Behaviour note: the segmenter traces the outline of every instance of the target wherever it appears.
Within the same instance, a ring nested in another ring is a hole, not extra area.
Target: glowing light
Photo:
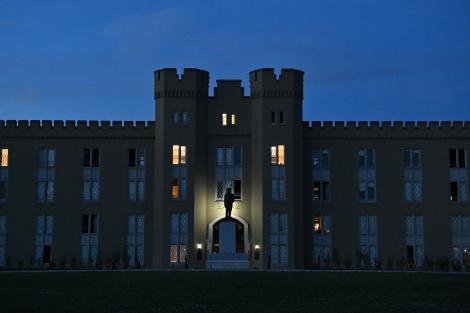
[[[235,125],[236,123],[236,115],[235,114],[231,114],[231,125]]]
[[[275,146],[271,146],[271,164],[276,164],[277,162],[277,147]]]
[[[255,247],[254,245],[255,250],[259,250],[260,249],[260,245],[259,244],[255,244]]]
[[[197,243],[196,248],[197,246],[197,249],[201,250],[202,248],[202,243]]]
[[[228,114],[224,113],[222,115],[222,125],[225,126],[227,125],[227,115]]]
[[[8,149],[2,149],[1,152],[1,167],[8,167]]]
[[[278,164],[280,165],[284,165],[285,163],[285,158],[284,160],[285,155],[284,150],[284,145],[279,145],[278,148]]]
[[[175,165],[179,164],[179,145],[173,145],[172,150],[172,164]]]
[[[186,164],[186,146],[181,146],[180,149],[181,149],[180,152],[181,157],[180,159],[180,163],[182,164]]]

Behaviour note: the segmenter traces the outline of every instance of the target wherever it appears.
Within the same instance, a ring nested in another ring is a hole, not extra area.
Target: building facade
[[[155,71],[156,120],[146,122],[92,121],[0,121],[0,146],[2,153],[0,172],[0,266],[7,268],[36,267],[83,267],[204,268],[208,259],[219,251],[219,224],[225,215],[223,193],[230,186],[236,198],[232,215],[236,221],[236,253],[247,260],[250,268],[370,267],[388,264],[392,267],[424,267],[427,263],[448,260],[462,265],[470,261],[470,227],[469,178],[470,122],[310,122],[302,120],[303,71],[283,69],[278,77],[272,69],[261,69],[250,72],[250,95],[246,97],[240,80],[217,80],[213,96],[209,96],[209,72],[197,69],[187,69],[179,76],[174,68]]]

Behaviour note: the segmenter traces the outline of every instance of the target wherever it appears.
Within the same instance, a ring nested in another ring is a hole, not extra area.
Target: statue
[[[224,206],[226,210],[226,219],[232,218],[231,217],[231,213],[233,205],[234,200],[235,202],[235,198],[234,194],[231,193],[231,188],[227,188],[224,197]]]

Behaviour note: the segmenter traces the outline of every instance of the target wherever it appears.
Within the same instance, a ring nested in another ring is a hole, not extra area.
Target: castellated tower
[[[154,266],[159,268],[168,266],[172,261],[194,263],[194,224],[203,227],[205,223],[199,219],[204,218],[202,207],[205,200],[206,145],[207,121],[207,108],[209,73],[203,70],[186,68],[180,77],[175,68],[155,71],[155,90],[156,110],[155,145],[156,150],[154,219],[155,231],[153,235],[154,243]],[[170,234],[172,228],[187,228],[174,239]]]
[[[302,128],[303,71],[291,69],[282,69],[280,74],[277,78],[273,68],[265,68],[250,72],[250,83],[252,114],[252,156],[252,177],[253,195],[251,207],[258,209],[252,211],[253,217],[252,233],[254,240],[260,240],[263,244],[264,263],[262,267],[267,267],[267,262],[281,264],[291,267],[302,267],[304,263],[302,253],[303,249],[302,188]],[[275,252],[270,250],[270,230],[273,226],[279,228],[288,228],[288,238],[278,237],[282,240],[286,240],[287,252],[282,249]]]

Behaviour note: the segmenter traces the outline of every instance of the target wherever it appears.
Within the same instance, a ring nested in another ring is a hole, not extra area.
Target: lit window
[[[231,125],[235,125],[236,123],[236,115],[235,114],[231,114]]]
[[[172,184],[172,199],[178,199],[179,195],[179,183],[178,179],[173,179]]]
[[[321,233],[321,216],[319,215],[315,215],[314,218],[314,232],[317,233]]]
[[[180,149],[180,163],[182,164],[186,164],[186,146],[181,146]]]
[[[172,164],[175,165],[179,164],[179,145],[173,145],[172,150]]]
[[[3,150],[2,148],[1,161],[1,167],[8,167],[8,149],[4,148]]]
[[[279,145],[278,148],[278,163],[279,165],[283,165],[285,164],[284,159],[284,145]]]
[[[271,164],[277,164],[277,147],[275,146],[271,146]]]
[[[228,114],[224,113],[222,115],[222,124],[223,126],[227,126],[228,122],[227,119],[227,115]]]

